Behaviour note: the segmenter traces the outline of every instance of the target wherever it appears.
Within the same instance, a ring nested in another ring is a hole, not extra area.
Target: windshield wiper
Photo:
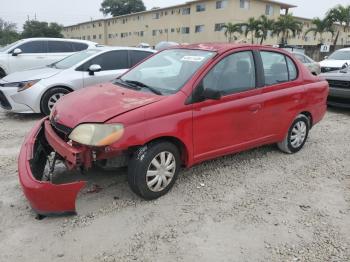
[[[132,80],[121,80],[129,84],[133,85],[137,87],[145,88],[158,95],[163,95],[161,94],[163,93],[158,90],[141,82]]]

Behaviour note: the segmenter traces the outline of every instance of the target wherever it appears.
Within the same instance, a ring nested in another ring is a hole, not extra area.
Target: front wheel
[[[299,152],[302,149],[306,142],[308,137],[309,131],[311,126],[309,118],[308,118],[304,115],[299,115],[293,122],[290,128],[286,137],[282,142],[278,143],[278,146],[280,150],[286,153],[291,154]]]
[[[70,91],[65,88],[60,87],[56,87],[49,90],[43,95],[41,102],[41,110],[43,114],[48,115],[50,114],[56,102],[65,95],[69,93]]]
[[[132,191],[141,197],[147,200],[151,200],[156,199],[166,194],[173,186],[177,178],[180,166],[180,156],[178,148],[173,144],[169,142],[158,142],[156,143],[152,143],[137,150],[133,155],[128,166],[128,182]]]

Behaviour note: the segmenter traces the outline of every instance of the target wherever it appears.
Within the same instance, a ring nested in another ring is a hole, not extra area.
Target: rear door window
[[[48,47],[49,53],[67,53],[74,52],[74,50],[71,42],[61,41],[48,41]]]
[[[21,49],[23,54],[38,53],[47,53],[47,41],[33,41],[22,44],[17,48]]]
[[[120,50],[116,51],[112,51],[105,53],[102,54],[90,60],[85,66],[86,71],[91,65],[96,64],[101,66],[102,70],[102,71],[115,70],[123,69],[127,69],[129,68],[128,57],[128,51],[126,50]]]
[[[142,51],[129,51],[130,59],[130,67],[132,67],[148,57],[154,53]]]
[[[269,51],[262,51],[260,52],[262,60],[265,78],[265,85],[273,85],[286,82],[291,81],[296,79],[298,74],[296,65],[294,63],[290,58],[280,53]]]

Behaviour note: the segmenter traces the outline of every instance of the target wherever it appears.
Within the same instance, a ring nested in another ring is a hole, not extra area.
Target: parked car
[[[28,70],[11,74],[0,80],[0,106],[5,110],[17,113],[42,113],[48,115],[56,102],[63,96],[73,91],[92,85],[113,80],[118,76],[125,72],[128,68],[132,67],[157,51],[143,49],[122,47],[113,48],[105,47],[90,49],[76,53],[60,61],[42,68]]]
[[[328,81],[330,88],[328,100],[328,104],[332,106],[347,108],[350,108],[350,66],[347,67],[347,68],[340,70],[321,74],[321,76],[325,78]]]
[[[318,75],[321,73],[321,69],[320,64],[312,59],[306,55],[299,52],[293,52],[294,56],[308,68],[313,75]]]
[[[336,51],[324,60],[320,62],[321,68],[322,73],[324,73],[332,71],[337,71],[346,68],[349,64],[350,66],[350,48],[344,48]]]
[[[47,65],[62,59],[75,52],[81,51],[90,48],[95,48],[97,44],[89,41],[68,39],[54,38],[28,38],[13,43],[0,49],[0,79],[8,74],[28,69]]]
[[[221,44],[199,44],[172,48],[159,52],[124,74],[114,81],[72,93],[62,98],[55,106],[49,118],[45,118],[38,123],[27,137],[21,149],[19,160],[19,177],[25,194],[34,210],[40,214],[56,214],[75,212],[75,198],[86,182],[82,181],[57,184],[52,178],[57,179],[59,174],[48,173],[44,170],[54,170],[57,163],[65,163],[69,170],[86,170],[95,165],[102,167],[119,167],[128,164],[128,182],[133,192],[147,200],[155,199],[165,194],[172,188],[182,166],[189,167],[206,160],[268,144],[276,143],[283,152],[292,154],[302,149],[308,137],[310,129],[325,116],[328,91],[328,84],[324,79],[314,76],[294,57],[288,52],[270,47],[261,46]],[[176,74],[163,73],[160,66],[171,66],[173,63]],[[44,168],[50,155],[50,168]],[[284,61],[275,63],[270,61]]]

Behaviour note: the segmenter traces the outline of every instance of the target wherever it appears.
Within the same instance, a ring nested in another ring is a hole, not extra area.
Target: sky
[[[57,1],[51,0],[0,0],[0,17],[7,21],[16,22],[18,30],[21,30],[23,24],[28,18],[32,19],[36,18],[41,21],[57,22],[66,26],[94,19],[104,18],[102,14],[99,10],[102,0],[61,0]],[[308,18],[312,18],[318,16],[322,17],[327,10],[335,5],[340,4],[344,5],[349,4],[349,0],[279,0],[279,1],[299,6],[292,11],[294,15]],[[164,7],[176,4],[187,2],[186,0],[144,0],[147,9],[157,6],[158,7]]]

